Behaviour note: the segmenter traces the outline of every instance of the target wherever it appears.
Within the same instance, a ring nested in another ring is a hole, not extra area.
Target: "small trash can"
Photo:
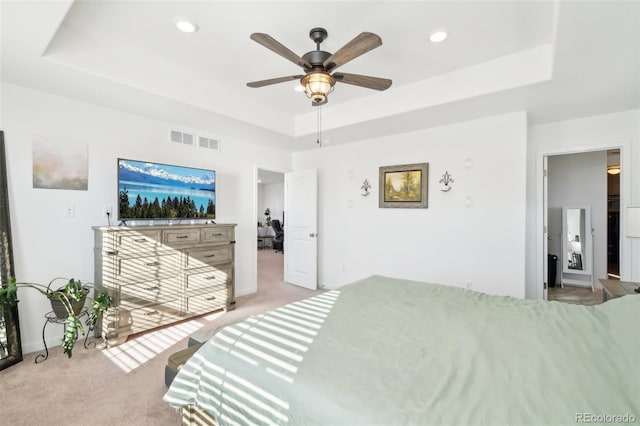
[[[552,254],[548,254],[548,275],[547,279],[548,287],[555,287],[556,285],[557,266],[558,256]]]

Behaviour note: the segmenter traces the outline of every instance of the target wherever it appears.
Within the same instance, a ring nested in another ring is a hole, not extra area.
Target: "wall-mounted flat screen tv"
[[[118,159],[118,181],[119,201],[118,216],[120,220],[135,219],[175,219],[188,218],[215,219],[216,209],[216,172],[211,170],[124,159]]]

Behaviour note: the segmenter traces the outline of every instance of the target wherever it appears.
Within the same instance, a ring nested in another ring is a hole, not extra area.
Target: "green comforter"
[[[221,426],[226,424],[339,425],[570,425],[598,421],[608,423],[640,422],[640,296],[630,295],[594,307],[493,296],[446,286],[374,276],[330,292],[276,309],[226,328],[205,344],[182,369],[163,399],[173,407],[193,404],[212,413]]]

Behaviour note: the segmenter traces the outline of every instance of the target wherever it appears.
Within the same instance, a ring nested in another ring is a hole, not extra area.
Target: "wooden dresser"
[[[95,262],[95,287],[107,292],[113,298],[112,305],[96,326],[96,336],[102,335],[108,346],[120,344],[130,335],[220,309],[231,310],[235,308],[234,285],[234,239],[235,224],[188,225],[125,227],[93,227],[95,240],[94,256]]]

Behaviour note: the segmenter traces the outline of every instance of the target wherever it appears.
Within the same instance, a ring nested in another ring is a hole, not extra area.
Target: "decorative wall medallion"
[[[364,198],[365,197],[370,195],[370,193],[371,186],[367,179],[365,179],[361,187],[361,189],[365,192],[361,194]]]
[[[453,188],[449,185],[454,182],[454,181],[448,171],[444,171],[446,172],[442,175],[442,177],[439,181],[439,183],[443,184],[442,188],[441,189],[442,192],[447,192]]]

